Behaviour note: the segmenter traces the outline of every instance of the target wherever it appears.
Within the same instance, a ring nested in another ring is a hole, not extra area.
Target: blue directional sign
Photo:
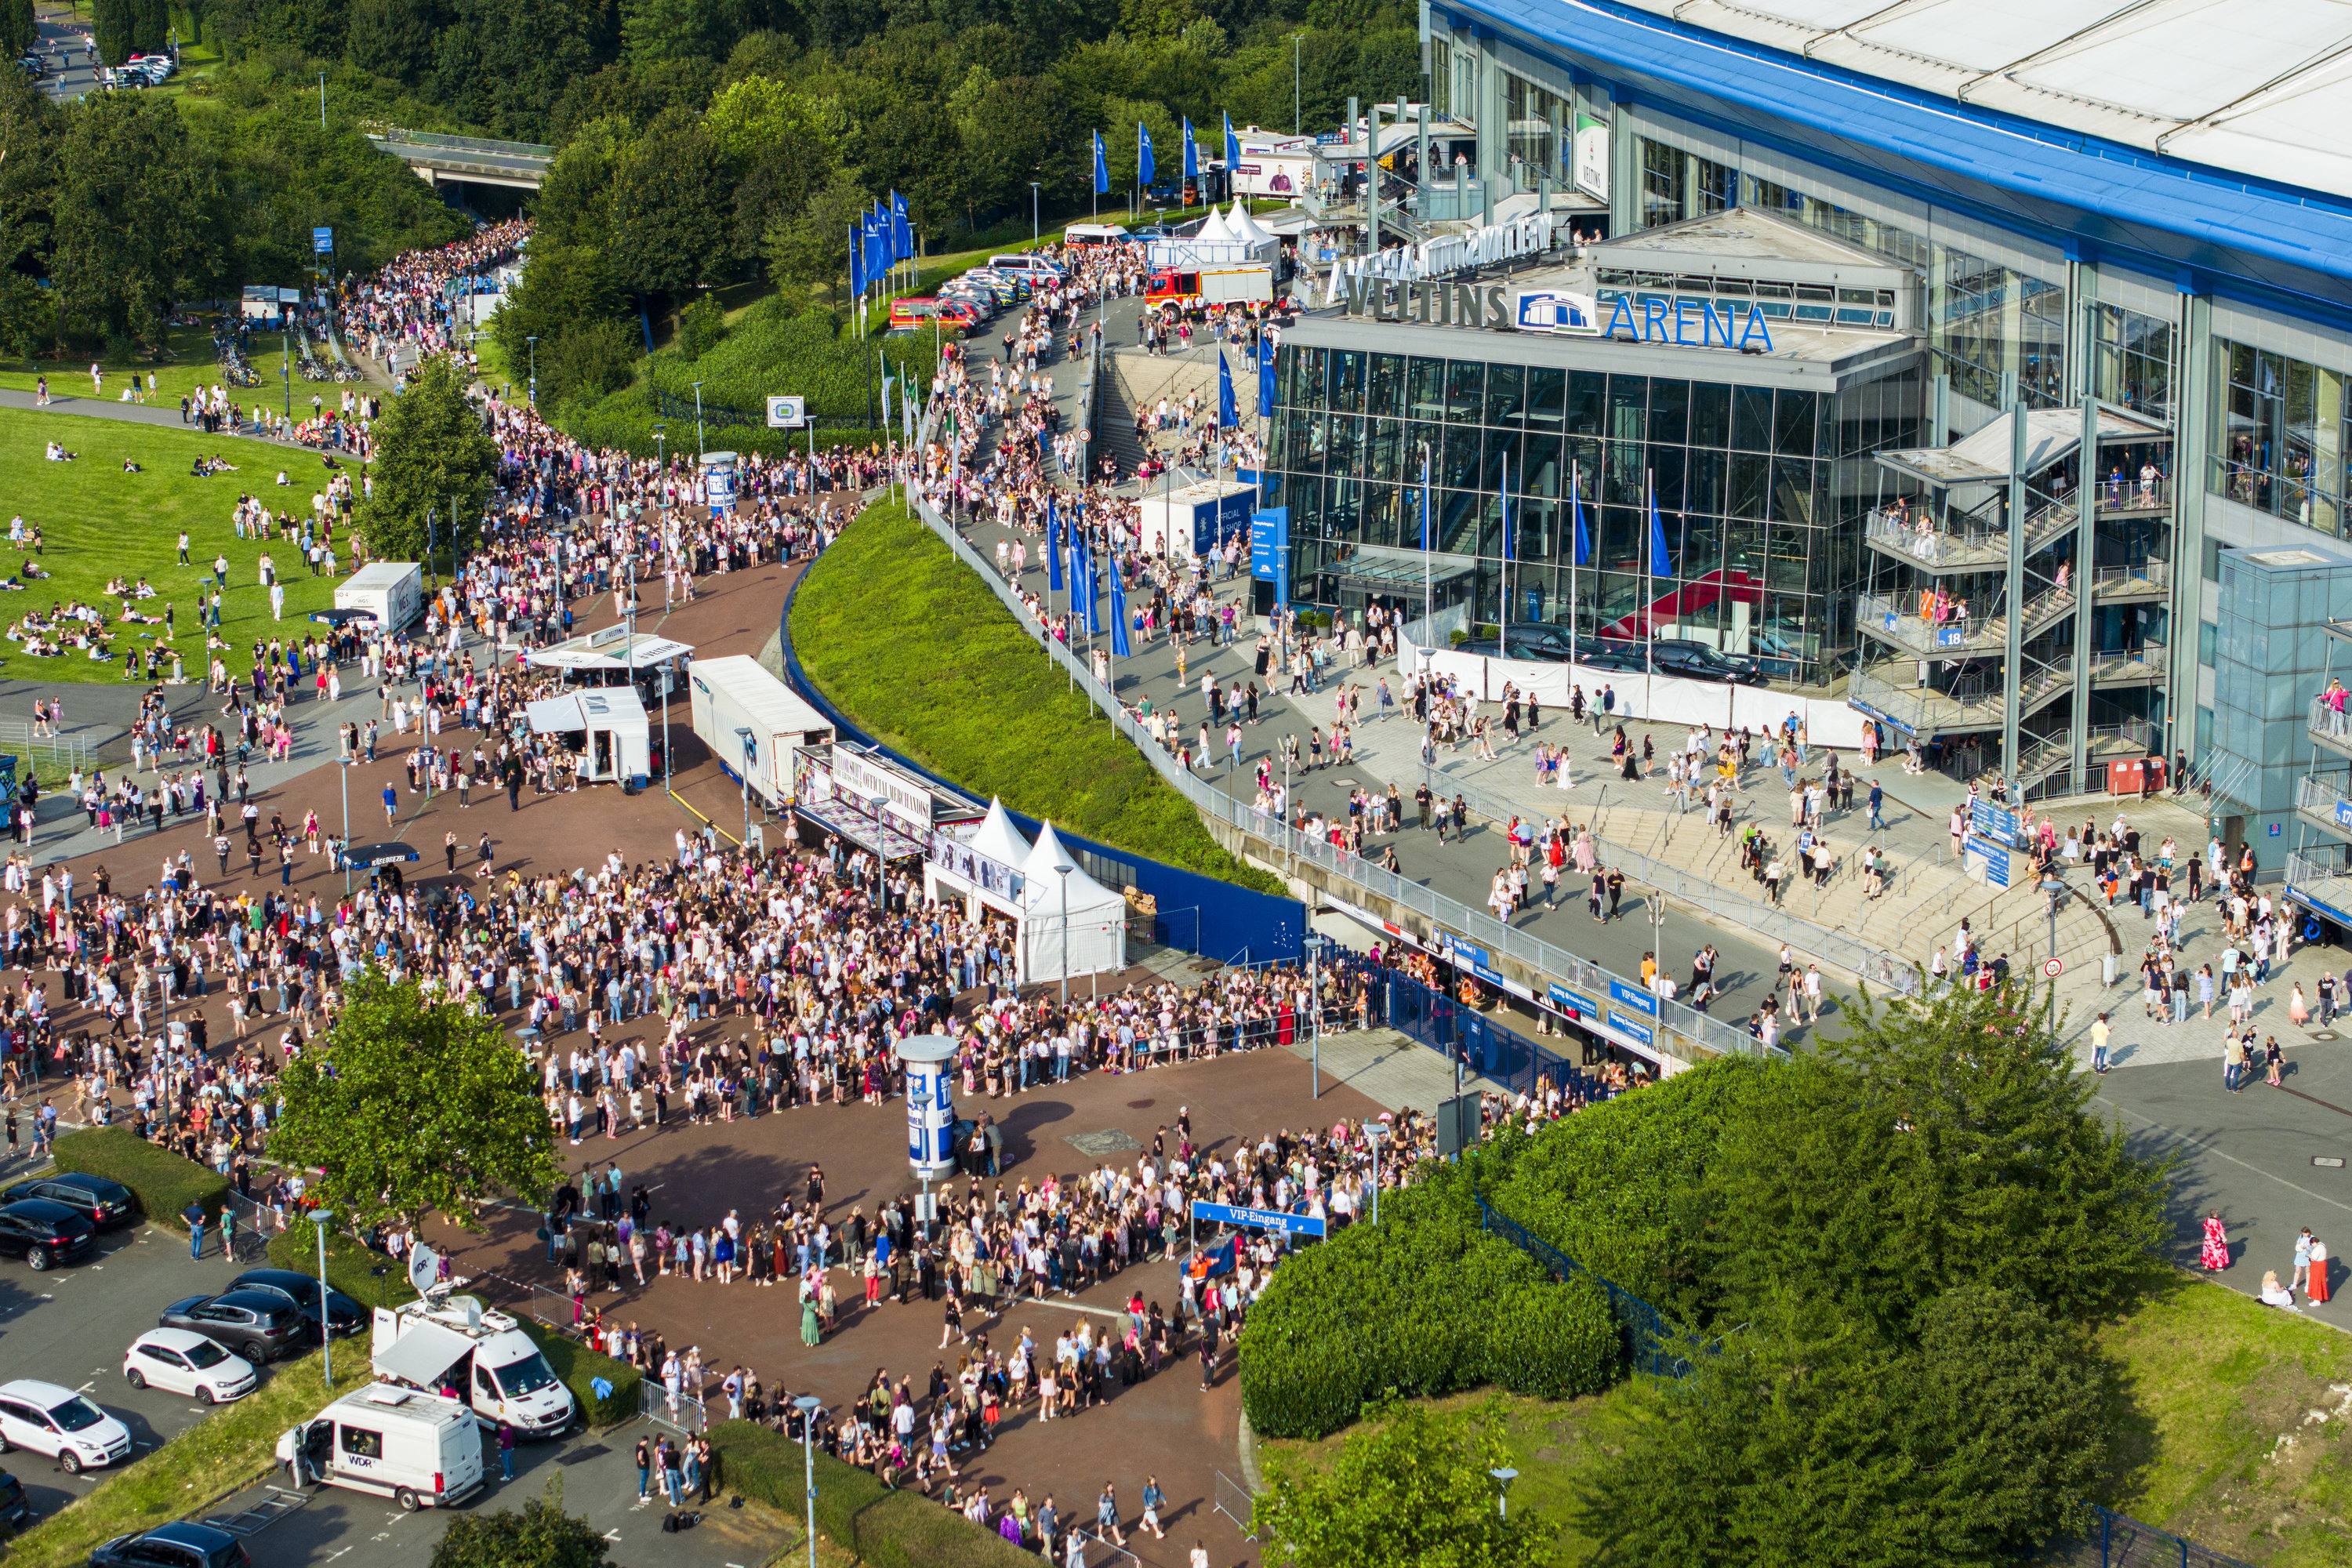
[[[1278,1234],[1319,1238],[1326,1235],[1326,1221],[1320,1217],[1272,1210],[1195,1201],[1192,1205],[1192,1219],[1197,1223],[1222,1224],[1265,1230]]]
[[[1612,1001],[1652,1019],[1658,1017],[1658,1001],[1656,996],[1621,981],[1612,980],[1609,988]]]
[[[331,227],[320,226],[314,227],[313,235],[314,254],[328,254],[333,250],[332,231]]]

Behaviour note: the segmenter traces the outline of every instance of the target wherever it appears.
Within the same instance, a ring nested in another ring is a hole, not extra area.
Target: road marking
[[[612,1530],[605,1532],[604,1539],[610,1542],[617,1544],[622,1540],[621,1533],[616,1530]]]
[[[2310,1190],[2228,1153],[2214,1146],[2158,1121],[2129,1107],[2121,1106],[2101,1095],[2098,1100],[2137,1119],[2152,1130],[2200,1152],[2210,1154],[2273,1181],[2304,1196],[2351,1213],[2352,1205]]]

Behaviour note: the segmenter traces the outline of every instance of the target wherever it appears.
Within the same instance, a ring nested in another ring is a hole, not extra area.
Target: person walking
[[[514,1479],[514,1458],[515,1432],[509,1423],[502,1418],[498,1425],[497,1440],[503,1479],[509,1481]]]
[[[2225,1271],[2231,1263],[2226,1226],[2217,1211],[2210,1211],[2202,1221],[2202,1242],[2200,1258],[2200,1266],[2210,1272]]]
[[[2102,1011],[2096,1017],[2090,1029],[2089,1034],[2093,1047],[2093,1071],[2102,1075],[2108,1070],[2109,1042],[2111,1032],[2109,1015]]]
[[[642,1436],[636,1441],[634,1458],[639,1479],[639,1499],[642,1503],[647,1499],[649,1491],[652,1460],[647,1440]]]
[[[1143,1510],[1139,1528],[1149,1526],[1152,1531],[1156,1540],[1164,1540],[1166,1536],[1159,1517],[1159,1510],[1166,1504],[1166,1498],[1154,1475],[1147,1475],[1141,1499]]]
[[[191,1240],[190,1258],[196,1261],[202,1258],[205,1226],[205,1215],[201,1205],[192,1203],[183,1213],[183,1218],[188,1223]]]
[[[1097,1536],[1108,1540],[1123,1550],[1126,1539],[1118,1521],[1118,1506],[1113,1483],[1107,1481],[1097,1501]]]

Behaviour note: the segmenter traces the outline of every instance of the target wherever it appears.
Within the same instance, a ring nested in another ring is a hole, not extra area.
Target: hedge
[[[1279,897],[1280,879],[1244,865],[1212,838],[1191,803],[1155,773],[1150,761],[1100,717],[1088,699],[1070,694],[1065,678],[986,584],[903,506],[879,501],[865,510],[808,571],[793,602],[790,627],[795,651],[814,683],[866,731],[982,798],[1000,795],[1010,807],[1103,844]]]
[[[605,1355],[534,1321],[520,1320],[523,1330],[539,1344],[552,1371],[571,1390],[593,1426],[610,1426],[639,1415],[641,1372],[633,1366]],[[612,1387],[611,1394],[600,1396],[592,1385],[600,1377]]]
[[[790,392],[803,396],[809,412],[829,417],[857,417],[874,413],[883,374],[908,374],[917,387],[928,384],[936,358],[931,334],[924,332],[890,337],[880,329],[887,317],[868,317],[869,335],[859,339],[848,316],[814,304],[803,308],[784,295],[772,295],[751,305],[730,322],[725,336],[693,360],[669,348],[646,358],[645,381],[654,388],[690,404],[699,381],[703,403],[762,412],[767,395]]]
[[[820,1453],[814,1456],[816,1492],[815,1513],[820,1532],[872,1568],[1036,1568],[1036,1554],[1018,1548],[919,1493],[889,1489],[872,1474]],[[740,1420],[714,1425],[709,1435],[721,1460],[720,1481],[727,1490],[757,1499],[796,1521],[805,1517],[805,1458],[802,1446],[771,1429]]]
[[[228,1178],[120,1127],[67,1132],[56,1140],[55,1153],[58,1172],[82,1173],[115,1181],[131,1190],[148,1220],[184,1234],[188,1227],[180,1215],[193,1203],[200,1205],[209,1225],[216,1221],[232,1185]]]
[[[691,417],[664,417],[657,415],[648,388],[642,383],[594,400],[573,400],[554,412],[554,423],[574,438],[588,445],[625,450],[649,459],[660,449],[674,455],[691,451],[694,430]],[[704,432],[707,447],[781,457],[805,454],[810,441],[807,430],[708,425]],[[816,446],[821,453],[845,446],[863,450],[903,436],[903,432],[885,433],[877,429],[837,428],[825,425],[816,432]],[[657,448],[654,426],[667,425],[669,438]]]
[[[1601,1288],[1586,1279],[1559,1284],[1517,1247],[1481,1231],[1465,1193],[1441,1178],[1432,1185],[1384,1197],[1381,1224],[1355,1226],[1286,1262],[1248,1319],[1239,1342],[1243,1401],[1255,1430],[1269,1437],[1318,1437],[1355,1421],[1365,1403],[1391,1395],[1433,1396],[1489,1384],[1545,1398],[1564,1398],[1604,1389],[1620,1375],[1622,1343]]]
[[[1689,1213],[1699,1183],[1715,1156],[1724,1127],[1775,1082],[1770,1068],[1750,1058],[1718,1058],[1633,1094],[1591,1106],[1545,1129],[1523,1146],[1485,1192],[1493,1205],[1591,1269],[1672,1316],[1695,1317],[1702,1306],[1706,1226]]]

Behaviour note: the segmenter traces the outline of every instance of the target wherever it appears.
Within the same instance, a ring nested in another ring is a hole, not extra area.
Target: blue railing
[[[2036,1560],[2047,1568],[2248,1568],[2242,1562],[2126,1515],[2093,1503],[2091,1529],[2083,1537],[2055,1544]]]
[[[1327,940],[1319,949],[1325,965],[1351,973],[1372,988],[1378,1020],[1514,1092],[1533,1093],[1552,1085],[1592,1103],[1611,1098],[1614,1091],[1557,1051],[1518,1033],[1402,972],[1387,968]]]

